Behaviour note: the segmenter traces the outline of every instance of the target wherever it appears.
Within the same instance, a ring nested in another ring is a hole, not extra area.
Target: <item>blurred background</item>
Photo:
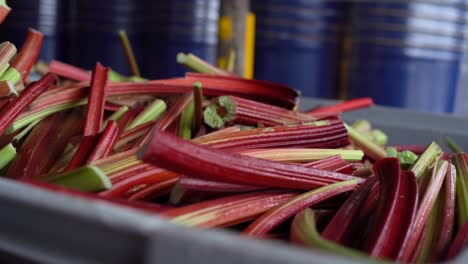
[[[46,62],[56,59],[90,70],[97,60],[120,73],[129,75],[130,71],[118,35],[118,30],[125,30],[128,36],[143,76],[149,78],[166,78],[184,75],[186,69],[176,62],[177,52],[192,53],[217,66],[231,70],[244,77],[262,79],[282,83],[300,90],[303,96],[337,99],[343,99],[370,96],[379,104],[431,112],[441,112],[468,115],[468,89],[467,46],[468,0],[251,0],[180,0],[174,1],[152,0],[11,0],[7,2],[14,10],[0,27],[0,41],[10,40],[19,48],[24,40],[28,26],[40,30],[45,36],[40,58]]]

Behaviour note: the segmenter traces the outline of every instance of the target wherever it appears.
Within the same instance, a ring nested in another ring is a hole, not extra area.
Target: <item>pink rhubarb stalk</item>
[[[5,0],[3,0],[0,4],[0,24],[2,24],[4,20],[8,15],[11,10],[11,9],[5,2]]]
[[[161,215],[164,217],[171,218],[175,222],[193,226],[202,227],[206,228],[211,227],[229,226],[247,221],[269,210],[286,202],[295,196],[296,193],[284,191],[264,191],[237,195],[217,199],[203,202],[179,208],[168,210]]]
[[[446,255],[451,242],[454,231],[455,224],[456,194],[456,175],[457,173],[454,165],[449,165],[445,179],[444,186],[441,191],[439,195],[443,195],[442,200],[443,198],[442,212],[439,218],[440,226],[439,231],[434,240],[435,245],[434,245],[432,250],[430,262],[442,261]]]
[[[70,79],[78,81],[82,81],[89,82],[92,78],[91,74],[87,71],[79,68],[72,65],[61,62],[56,60],[52,60],[49,66],[49,72],[53,73],[60,76]]]
[[[15,58],[12,63],[12,67],[16,69],[21,75],[24,82],[28,78],[30,70],[36,62],[40,52],[42,44],[43,38],[43,34],[40,32],[29,27],[26,39],[21,48],[19,52]]]
[[[358,183],[357,179],[333,184],[316,189],[297,196],[284,204],[267,212],[257,219],[246,228],[243,233],[251,236],[262,237],[286,220],[297,213],[307,208],[333,197],[346,192],[354,190]]]

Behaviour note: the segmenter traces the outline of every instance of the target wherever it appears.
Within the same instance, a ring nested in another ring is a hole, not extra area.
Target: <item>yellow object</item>
[[[219,38],[223,41],[230,41],[233,37],[233,29],[232,20],[230,17],[226,16],[222,16],[219,21]]]
[[[250,11],[246,17],[245,39],[244,58],[244,74],[243,74],[245,78],[251,79],[253,78],[254,66],[254,60],[255,38],[255,15],[252,13]]]

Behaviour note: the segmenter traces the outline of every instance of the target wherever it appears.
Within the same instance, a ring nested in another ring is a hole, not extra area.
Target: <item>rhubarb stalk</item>
[[[163,131],[155,130],[152,135],[152,139],[139,153],[139,158],[144,161],[169,170],[194,177],[201,177],[208,179],[266,187],[286,188],[308,190],[327,185],[333,183],[342,181],[356,179],[352,176],[331,172],[308,168],[290,164],[284,164],[240,155],[198,145],[183,140],[175,136]]]
[[[3,23],[4,20],[8,15],[11,10],[11,8],[7,5],[5,0],[1,0],[0,3],[0,24]]]
[[[44,179],[45,181],[64,187],[85,192],[95,192],[103,190],[110,189],[112,185],[110,181],[106,175],[100,170],[96,167],[90,165],[90,166],[81,167],[74,170],[50,176]]]
[[[186,54],[182,53],[178,53],[177,56],[177,62],[184,65],[189,68],[197,72],[210,74],[223,75],[232,75],[232,74],[228,72],[213,66],[191,53]]]
[[[12,63],[12,67],[16,69],[21,75],[24,82],[27,79],[30,71],[37,59],[39,55],[41,49],[43,38],[43,34],[40,32],[29,27],[26,39],[18,54],[15,58]]]
[[[456,188],[457,222],[459,227],[463,226],[468,220],[468,162],[466,154],[462,153],[458,153],[460,154],[456,154],[451,158],[456,168],[456,174],[457,172],[456,181]]]
[[[38,81],[31,83],[20,96],[7,107],[2,113],[0,117],[0,135],[2,135],[18,116],[22,111],[28,107],[30,103],[34,100],[54,83],[55,79],[52,74],[48,74],[44,76]]]
[[[247,221],[293,198],[296,194],[291,192],[281,191],[265,191],[246,194],[242,194],[216,199],[166,211],[161,215],[164,217],[172,218],[174,222],[180,223],[188,225],[207,228],[212,227],[229,226]]]
[[[357,147],[363,150],[366,155],[375,160],[378,160],[387,157],[387,154],[383,148],[362,135],[353,129],[351,126],[345,125],[351,142]]]
[[[380,186],[380,192],[376,214],[373,221],[368,235],[363,247],[371,256],[379,258],[395,258],[400,250],[410,226],[415,216],[417,204],[418,191],[415,177],[412,172],[406,171],[400,171],[400,165],[398,159],[394,158],[386,158],[377,161],[374,165],[374,173],[379,180]]]
[[[11,143],[0,149],[0,170],[4,169],[15,157],[16,155],[16,150],[14,146]]]
[[[355,258],[359,258],[366,257],[364,253],[339,245],[322,238],[316,228],[316,220],[315,213],[311,208],[307,208],[295,216],[291,225],[290,240],[294,243],[303,245],[308,246],[314,248],[319,248],[331,252],[338,254]]]
[[[76,67],[72,65],[61,62],[56,60],[52,60],[49,66],[49,72],[70,79],[78,81],[85,81],[89,82],[92,78],[90,73],[85,70]]]
[[[145,123],[150,122],[156,121],[166,110],[167,107],[165,101],[160,99],[156,99],[139,114],[127,127],[127,130],[130,129],[134,128]]]
[[[140,76],[140,72],[134,53],[130,43],[129,39],[125,30],[120,30],[118,33],[120,41],[121,44],[124,51],[127,62],[128,63],[133,76]]]
[[[104,158],[104,157],[108,156],[111,151],[112,150],[118,134],[118,129],[117,125],[114,121],[110,121],[104,130],[104,131],[99,134],[99,139],[97,142],[96,146],[91,154],[88,159],[88,163],[98,159]]]
[[[90,136],[98,134],[100,132],[103,120],[105,100],[106,100],[106,93],[105,89],[108,77],[108,73],[109,69],[104,67],[98,62],[96,65],[92,75],[90,91],[88,105],[86,115],[86,120],[83,135],[86,136]]]
[[[297,196],[284,204],[267,212],[258,218],[245,229],[243,233],[251,236],[260,237],[265,235],[290,217],[303,210],[337,195],[350,191],[356,188],[358,181],[356,180],[351,180],[333,184],[316,189]]]
[[[445,176],[447,173],[448,165],[448,161],[442,161],[434,168],[432,177],[420,204],[415,217],[407,233],[402,247],[398,255],[398,260],[405,262],[410,261],[412,255],[415,249],[423,231],[424,227],[428,222],[429,216],[434,205],[436,201],[438,195],[443,183]]]

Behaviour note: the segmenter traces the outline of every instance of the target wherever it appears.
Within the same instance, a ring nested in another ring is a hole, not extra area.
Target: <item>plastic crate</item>
[[[359,263],[359,262],[318,251],[300,248],[289,244],[275,241],[260,241],[241,237],[237,234],[220,230],[202,230],[172,224],[158,217],[134,210],[102,202],[95,202],[46,191],[6,179],[0,179],[0,258],[0,263],[140,263],[167,263],[176,264],[207,263],[288,264],[315,263]],[[468,120],[457,117],[410,112],[391,108],[375,107],[368,109],[345,114],[344,119],[349,122],[362,118],[368,119],[377,127],[384,129],[390,137],[391,143],[425,144],[442,135],[452,136],[463,147],[468,149],[468,132],[463,129]],[[330,101],[303,99],[303,108],[308,109],[317,105],[330,103]],[[452,263],[468,263],[468,250],[467,250]]]

